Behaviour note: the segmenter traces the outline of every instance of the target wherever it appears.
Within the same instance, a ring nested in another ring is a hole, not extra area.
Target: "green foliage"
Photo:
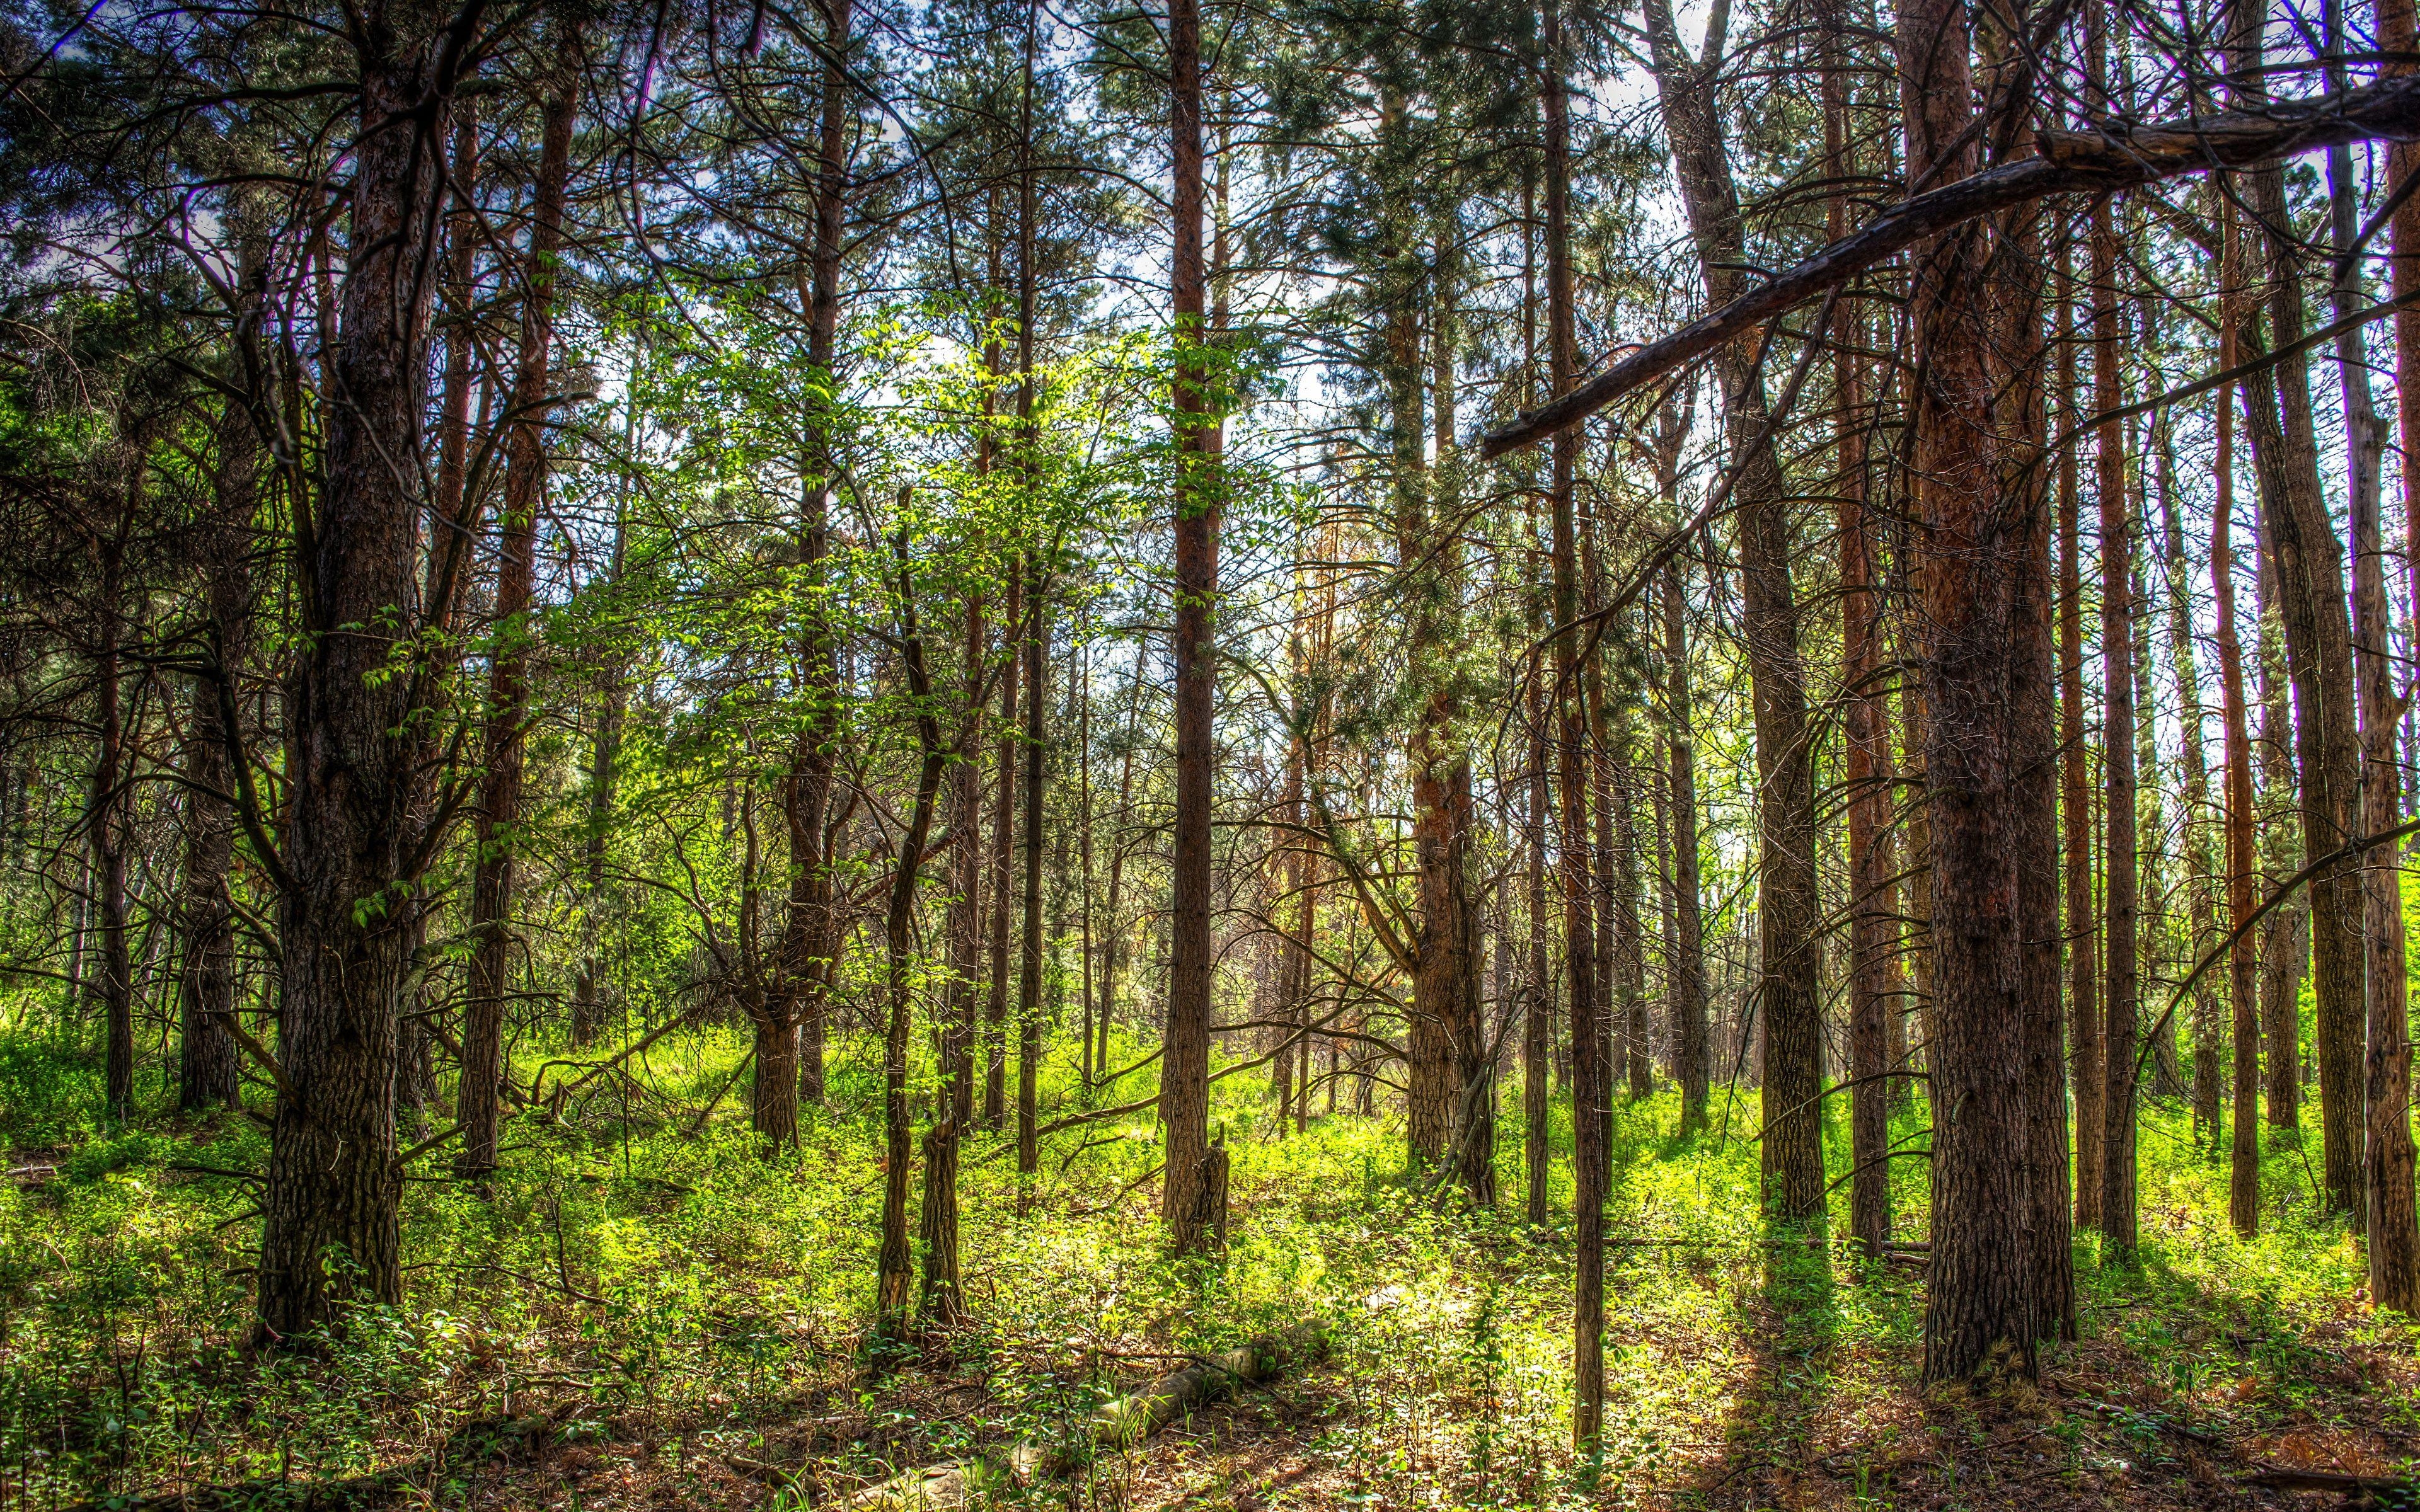
[[[877,1046],[850,1035],[836,1048],[831,1094],[793,1152],[766,1160],[728,1087],[747,1037],[714,1026],[657,1041],[622,1093],[516,1121],[488,1198],[418,1164],[406,1191],[404,1304],[359,1312],[313,1353],[242,1357],[260,1130],[240,1117],[99,1136],[23,1096],[0,1105],[0,1132],[20,1150],[72,1134],[56,1171],[0,1185],[0,1470],[38,1499],[413,1466],[459,1481],[532,1412],[546,1414],[560,1443],[662,1463],[760,1458],[791,1425],[828,1423],[788,1468],[821,1492],[1016,1436],[1063,1434],[1097,1402],[1178,1358],[1318,1316],[1335,1322],[1335,1358],[1312,1381],[1281,1384],[1310,1461],[1347,1504],[1405,1502],[1440,1484],[1466,1506],[1541,1505],[1685,1481],[1713,1451],[1746,1465],[1785,1461],[1819,1416],[1903,1411],[1920,1336],[1920,1281],[1902,1265],[1860,1266],[1838,1249],[1772,1248],[1756,1213],[1752,1089],[1705,1136],[1677,1141],[1670,1095],[1617,1108],[1608,1206],[1607,1413],[1598,1461],[1575,1465],[1569,1447],[1569,1224],[1531,1234],[1512,1212],[1465,1213],[1405,1180],[1392,1120],[1338,1115],[1279,1137],[1251,1072],[1215,1083],[1212,1117],[1233,1150],[1234,1226],[1223,1257],[1171,1263],[1158,1246],[1154,1123],[1135,1113],[1055,1135],[1039,1177],[1021,1186],[999,1135],[972,1142],[964,1177],[965,1249],[977,1321],[874,1380],[863,1371],[879,1191]],[[2347,1309],[2362,1263],[2340,1223],[2312,1221],[2290,1132],[2269,1134],[2261,1237],[2240,1242],[2225,1227],[2225,1169],[2191,1142],[2181,1109],[2147,1114],[2140,1263],[2105,1267],[2079,1242],[2080,1303],[2094,1347],[2121,1349],[2148,1385],[2134,1412],[2147,1455],[2167,1452],[2157,1424],[2226,1412],[2239,1429],[2343,1410],[2326,1385],[2349,1350],[2407,1346],[2406,1323]],[[6,1086],[77,1085],[89,1072],[77,1053],[24,1034],[0,1035]],[[1922,1232],[1922,1161],[1894,1172],[1900,1234]],[[1054,1058],[1044,1082],[1046,1118],[1081,1101],[1070,1065]],[[1509,1124],[1499,1155],[1502,1188],[1518,1192],[1523,1154]],[[2087,1473],[2106,1435],[2071,1442],[2071,1474]],[[1889,1445],[1876,1439],[1870,1486],[1888,1484]],[[1922,1148],[1920,1102],[1894,1133]],[[1568,1143],[1568,1106],[1556,1104],[1558,1161]]]

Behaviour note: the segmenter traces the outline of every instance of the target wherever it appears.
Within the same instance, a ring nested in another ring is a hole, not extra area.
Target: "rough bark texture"
[[[2095,450],[2102,604],[2104,916],[2105,952],[2100,1223],[2113,1246],[2132,1251],[2136,1238],[2136,1061],[2139,1002],[2137,840],[2132,548],[2133,513],[2128,499],[2124,425],[2113,417],[2096,426]],[[2093,207],[2090,234],[2094,408],[2106,416],[2121,400],[2118,371],[2121,316],[2115,285],[2117,243],[2108,205],[2103,200]],[[2087,7],[2089,108],[2106,108],[2106,34],[2100,5]]]
[[[1174,181],[1171,292],[1179,356],[1172,393],[1178,471],[1174,514],[1176,788],[1171,862],[1171,956],[1159,1111],[1166,1132],[1162,1215],[1174,1251],[1187,1254],[1203,1246],[1199,1218],[1202,1165],[1207,1148],[1207,1058],[1213,958],[1211,953],[1214,653],[1212,617],[1218,583],[1219,483],[1215,471],[1207,375],[1192,350],[1202,341],[1205,297],[1200,14],[1196,0],[1171,0],[1168,23]]]
[[[888,1016],[884,1045],[884,1188],[877,1262],[876,1336],[894,1345],[907,1332],[913,1257],[908,1233],[907,1195],[913,1154],[908,1081],[914,966],[911,934],[917,890],[942,773],[951,756],[937,718],[915,606],[915,587],[903,539],[897,547],[901,664],[916,709],[915,723],[922,759],[909,813],[898,844],[886,913],[886,980]]]
[[[2233,390],[2222,387],[2216,404],[2216,499],[2211,551],[2226,746],[2226,885],[2230,935],[2226,976],[2232,1041],[2229,1212],[2237,1235],[2250,1238],[2258,1230],[2258,1134],[2259,1042],[2256,941],[2251,929],[2257,865],[2250,737],[2232,560],[2233,466]],[[2220,358],[2222,370],[2234,366],[2236,310],[2230,300],[2222,313]],[[2230,206],[2225,229],[2223,286],[2234,287],[2236,233]]]
[[[1790,493],[1773,445],[1754,340],[1742,335],[1717,354],[1743,584],[1743,627],[1750,671],[1759,797],[1758,1009],[1762,1028],[1762,1160],[1767,1211],[1786,1222],[1820,1221],[1824,1188],[1821,1130],[1821,1020],[1817,980],[1820,907],[1814,859],[1813,772],[1791,558]],[[1645,12],[1663,117],[1709,303],[1723,307],[1742,293],[1746,257],[1739,200],[1725,146],[1714,88],[1724,41],[1719,24],[1711,29],[1702,63],[1683,48],[1667,0],[1648,0]]]
[[[578,70],[566,65],[551,84],[543,114],[541,152],[534,187],[530,240],[520,272],[521,294],[520,347],[506,441],[507,479],[499,535],[484,773],[473,831],[476,861],[470,926],[475,941],[462,1026],[463,1060],[458,1112],[464,1132],[456,1167],[466,1174],[483,1174],[496,1167],[504,1061],[504,1025],[518,943],[511,931],[525,757],[524,730],[530,719],[528,674],[538,507],[544,495],[556,268],[560,252]],[[795,1121],[795,1089],[786,1083],[774,1109],[786,1100],[791,1116],[775,1138],[787,1139]],[[768,1128],[760,1044],[758,1128]]]
[[[2019,728],[2021,682],[2009,649],[2022,640],[2022,594],[2040,490],[2008,487],[2000,437],[2025,434],[2025,420],[1994,408],[2009,397],[1994,366],[1991,330],[1973,316],[1985,303],[1995,240],[1984,224],[1969,224],[1924,247],[1915,267],[1911,316],[1922,384],[1914,396],[1916,500],[1923,536],[1922,607],[1926,766],[1931,815],[1934,971],[1932,1261],[1926,1295],[1924,1376],[1927,1381],[1967,1379],[2009,1350],[2030,1374],[2040,1317],[2032,1250],[2024,936],[2020,855],[2025,841],[2023,786],[2027,737]],[[1960,0],[1906,0],[1898,12],[1900,75],[1910,173],[1956,181],[1979,170],[1966,16]]]
[[[1596,964],[1590,882],[1586,709],[1580,696],[1578,656],[1579,573],[1574,491],[1578,438],[1568,431],[1555,436],[1551,465],[1555,641],[1553,689],[1558,707],[1559,850],[1569,987],[1575,1133],[1575,1443],[1583,1454],[1593,1452],[1601,1433],[1605,1382],[1603,1359],[1605,1141],[1606,1060],[1596,991]],[[1575,320],[1569,222],[1569,128],[1559,0],[1547,0],[1542,15],[1544,50],[1542,83],[1550,386],[1559,394],[1576,378]]]
[[[2099,937],[2094,896],[2093,837],[2097,827],[2091,783],[2092,754],[2085,740],[2082,549],[2083,544],[2075,446],[2061,447],[2057,464],[2059,560],[2060,770],[2068,988],[2074,1086],[2074,1224],[2097,1228],[2101,1216],[2103,1085]],[[2059,258],[2057,390],[2063,397],[2064,424],[2076,419],[2071,251],[2063,239]]]
[[[1682,1094],[1681,1128],[1684,1134],[1706,1127],[1711,1074],[1711,1049],[1707,1012],[1694,761],[1694,718],[1688,647],[1683,624],[1684,571],[1677,562],[1668,570],[1661,598],[1667,673],[1667,710],[1676,931],[1670,1004],[1677,1075]]]
[[[328,380],[343,402],[330,406],[323,446],[328,486],[297,545],[297,607],[305,631],[290,690],[289,804],[278,918],[284,990],[280,1056],[290,1089],[279,1098],[265,1183],[258,1290],[259,1336],[271,1343],[327,1323],[342,1299],[398,1300],[399,1181],[392,1108],[397,998],[420,903],[406,870],[412,823],[427,792],[411,701],[414,679],[387,676],[397,632],[379,628],[413,601],[420,472],[395,460],[419,456],[428,374],[426,347],[437,251],[436,203],[456,42],[401,38],[394,15],[374,7],[359,27],[360,126],[349,204],[351,239]]]

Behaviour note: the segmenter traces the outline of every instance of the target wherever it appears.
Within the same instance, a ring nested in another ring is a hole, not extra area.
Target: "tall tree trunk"
[[[581,961],[575,977],[570,1028],[574,1047],[592,1044],[600,1026],[605,963],[598,935],[606,897],[608,843],[614,811],[622,732],[628,693],[628,663],[620,648],[609,645],[601,649],[594,664],[596,712],[591,737],[582,851],[584,877],[580,901]],[[627,477],[616,484],[613,537],[603,577],[609,594],[620,586],[628,555],[630,482]],[[638,433],[638,402],[635,394],[626,395],[624,452],[635,467]],[[632,378],[635,384],[644,348],[634,347]]]
[[[1044,914],[1042,903],[1044,794],[1047,751],[1046,723],[1049,626],[1047,611],[1047,579],[1038,573],[1033,579],[1023,656],[1026,684],[1025,780],[1023,786],[1023,892],[1017,1014],[1018,1050],[1016,1106],[1018,1172],[1031,1176],[1038,1170],[1037,1098],[1043,1025],[1042,984]]]
[[[1684,632],[1685,567],[1678,558],[1666,570],[1660,595],[1664,638],[1676,930],[1670,996],[1678,1078],[1682,1090],[1681,1130],[1684,1134],[1706,1127],[1711,1076],[1711,1048],[1708,1031],[1696,790],[1694,777],[1694,717],[1688,645]]]
[[[462,1027],[463,1059],[458,1114],[464,1132],[456,1169],[477,1176],[496,1167],[504,1065],[504,1019],[513,977],[512,913],[530,705],[528,677],[537,511],[544,495],[555,285],[580,69],[566,59],[549,88],[543,114],[541,153],[533,190],[531,239],[520,269],[520,347],[506,439],[507,482],[499,535],[484,774],[474,828],[476,864],[470,925],[475,943]],[[769,1117],[761,1095],[756,1113],[759,1129],[785,1141],[795,1123],[795,1090],[785,1084]],[[792,1114],[785,1123],[778,1116],[783,1101]]]
[[[2199,684],[2191,596],[2192,573],[2173,484],[2173,449],[2164,414],[2154,427],[2156,491],[2167,579],[2169,647],[2183,743],[2183,812],[2180,823],[2188,859],[2188,971],[2201,958],[2214,937],[2213,903],[2217,869],[2210,842],[2210,799],[2203,734],[2204,709]],[[2193,1104],[2195,1128],[2217,1145],[2221,1116],[2220,1036],[2213,995],[2206,979],[2194,986],[2190,1010],[2193,1053]]]
[[[2012,393],[1995,368],[1994,332],[1976,313],[1991,306],[1991,227],[1976,224],[1936,238],[1921,249],[1914,270],[1911,314],[1921,385],[1914,395],[1914,479],[1923,539],[1925,751],[1932,850],[1934,983],[1931,1106],[1955,1113],[1936,1119],[1933,1150],[1932,1266],[1926,1297],[1924,1379],[1962,1381],[2011,1348],[2029,1375],[2040,1317],[2034,1249],[2026,971],[2040,966],[2025,939],[2028,910],[2023,856],[2028,825],[2025,766],[2040,741],[2020,728],[2028,712],[2022,660],[2030,551],[2039,536],[2040,488],[2009,483],[2029,426],[2024,383]],[[1898,51],[1910,176],[1953,183],[1981,168],[1965,11],[1959,0],[1906,0],[1899,14]]]
[[[1767,1211],[1784,1222],[1820,1222],[1824,1193],[1821,1116],[1821,1014],[1817,988],[1820,907],[1814,859],[1813,772],[1791,558],[1790,497],[1772,438],[1753,337],[1726,346],[1718,360],[1743,584],[1744,631],[1751,681],[1759,799],[1759,1001],[1763,1034],[1761,1151]],[[1714,93],[1724,41],[1721,24],[1711,25],[1703,59],[1692,58],[1681,43],[1668,0],[1648,0],[1645,12],[1663,116],[1710,306],[1725,304],[1743,288],[1746,256],[1741,213]]]
[[[1851,1235],[1869,1256],[1879,1257],[1890,1231],[1888,1045],[1884,975],[1888,949],[1881,835],[1888,822],[1889,739],[1880,688],[1880,611],[1866,505],[1867,471],[1860,317],[1853,304],[1838,311],[1835,330],[1833,436],[1840,585],[1843,752],[1850,920],[1848,980],[1852,1123]],[[1849,138],[1846,15],[1834,2],[1820,11],[1826,178],[1834,185],[1826,205],[1826,239],[1837,241],[1848,234],[1849,177],[1854,165]]]
[[[350,239],[330,378],[349,402],[331,408],[321,446],[328,485],[297,545],[297,607],[302,636],[291,684],[287,814],[278,918],[282,972],[281,1088],[265,1181],[258,1288],[258,1337],[273,1344],[330,1321],[343,1300],[399,1301],[399,1170],[392,1102],[398,998],[418,913],[412,825],[428,794],[410,678],[387,675],[411,627],[337,633],[341,626],[381,626],[413,602],[430,295],[434,288],[445,127],[454,85],[448,51],[396,35],[396,19],[378,4],[353,34],[359,40],[360,125],[349,201]]]
[[[2139,1011],[2136,760],[2131,548],[2133,514],[2128,502],[2124,425],[2112,415],[2122,398],[2118,372],[2121,316],[2115,282],[2118,244],[2106,199],[2093,205],[2090,230],[2094,408],[2104,417],[2096,427],[2096,489],[2099,519],[2103,687],[2105,1012],[2102,1056],[2102,1227],[2115,1249],[2131,1253],[2136,1239],[2136,1068]],[[2109,110],[2106,21],[2101,0],[2090,0],[2086,9],[2086,111],[2098,114]]]
[[[984,1104],[984,1126],[999,1130],[1007,1120],[1008,1014],[1010,936],[1015,918],[1016,792],[1019,767],[1017,713],[1022,668],[1020,636],[1030,611],[1026,593],[1026,561],[1021,555],[1011,568],[1002,631],[1002,668],[995,767],[994,847],[989,942],[989,984],[985,1030],[986,1062]]]
[[[2231,1226],[2240,1237],[2253,1237],[2258,1228],[2258,1137],[2259,1036],[2256,942],[2251,930],[2257,859],[2251,746],[2234,580],[2231,534],[2234,504],[2233,384],[2220,388],[2214,406],[2216,497],[2212,523],[2211,566],[2226,744],[2226,881],[2230,935],[2227,967],[2232,1041],[2232,1076],[2229,1209]],[[2219,364],[2223,372],[2237,365],[2241,241],[2233,198],[2221,195],[2222,291]]]
[[[236,1108],[240,1097],[237,1043],[231,1031],[238,1004],[234,921],[228,887],[234,851],[236,774],[229,752],[241,749],[241,731],[228,729],[224,712],[238,707],[236,682],[251,655],[254,621],[254,583],[248,562],[255,544],[262,449],[249,415],[230,402],[217,424],[212,515],[206,527],[203,594],[214,640],[215,675],[196,679],[192,689],[188,733],[185,856],[181,908],[184,957],[180,981],[179,1111],[196,1112],[214,1104]],[[238,319],[248,334],[258,318],[266,279],[265,245],[259,238],[245,239]]]
[[[2351,642],[2342,554],[2321,487],[2304,336],[2304,303],[2281,164],[2270,163],[2248,175],[2267,255],[2270,333],[2276,354],[2273,384],[2280,439],[2274,502],[2266,523],[2276,566],[2287,663],[2296,705],[2295,751],[2300,773],[2302,835],[2305,863],[2336,851],[2354,836],[2360,754],[2356,730]],[[2321,1110],[2323,1201],[2328,1210],[2347,1212],[2357,1227],[2363,1221],[2361,887],[2358,863],[2346,860],[2326,868],[2308,885],[2308,923]],[[2262,99],[2260,25],[2248,11],[2237,19],[2235,75],[2252,82],[2239,91],[2250,104]]]
[[[840,730],[839,647],[822,594],[830,574],[830,509],[838,478],[829,399],[811,398],[799,537],[804,608],[800,641],[802,717],[783,788],[790,851],[790,896],[782,945],[781,985],[785,1015],[797,1027],[799,1097],[817,1103],[824,1097],[826,1017],[829,985],[843,936],[834,908],[830,810]],[[841,269],[848,195],[847,131],[851,116],[848,55],[853,47],[851,0],[823,0],[827,33],[822,56],[814,239],[811,247],[807,364],[829,384],[836,381]]]
[[[893,542],[898,568],[901,663],[916,710],[914,718],[922,758],[909,815],[898,846],[886,915],[886,979],[888,1011],[884,1058],[885,1161],[877,1274],[876,1334],[885,1343],[896,1345],[908,1327],[912,1262],[905,1211],[911,1161],[911,1116],[907,1081],[912,1011],[913,958],[911,936],[916,893],[941,776],[951,757],[936,714],[916,609],[915,586],[904,533]]]
[[[2400,846],[2365,856],[2365,914],[2367,980],[2366,1087],[2370,1297],[2373,1304],[2420,1315],[2420,1240],[2415,1228],[2406,938],[2400,894]],[[2363,828],[2371,835],[2392,828],[2400,815],[2395,726],[2402,712],[2395,689],[2375,468],[2378,436],[2372,435],[2366,516],[2354,518],[2356,591],[2365,743]],[[2412,406],[2420,392],[2420,358],[2398,339],[2397,371],[2409,544],[2420,532],[2409,515],[2420,478],[2420,416]],[[2416,283],[2411,258],[2420,248],[2420,218],[2400,206],[2393,229],[2393,286],[2399,297]],[[2408,55],[2415,43],[2411,0],[2388,0],[2378,8],[2381,40],[2387,48]],[[2340,348],[2347,380],[2367,394],[2366,371],[2355,331]],[[2396,188],[2406,187],[2420,165],[2408,144],[2397,144],[2390,161]],[[2339,247],[2349,246],[2350,193],[2345,193],[2336,217]],[[2419,327],[2397,316],[2398,338]]]
[[[123,578],[128,532],[142,509],[142,480],[147,468],[146,440],[137,437],[128,449],[126,491],[116,519],[103,524],[93,544],[98,577],[97,623],[92,656],[95,695],[94,741],[86,820],[101,970],[91,991],[101,1010],[105,1035],[103,1108],[112,1122],[129,1119],[133,1112],[133,999],[129,934],[129,778],[123,698]]]
[[[1559,707],[1559,850],[1570,993],[1575,1137],[1575,1443],[1584,1456],[1594,1452],[1601,1433],[1603,1413],[1604,1207],[1607,1176],[1604,1134],[1606,1106],[1605,1035],[1596,997],[1596,964],[1590,893],[1586,710],[1578,684],[1579,575],[1574,490],[1580,435],[1569,428],[1553,438],[1551,465],[1554,599],[1554,691]],[[1575,295],[1570,249],[1568,101],[1559,0],[1547,0],[1543,12],[1542,100],[1544,133],[1544,184],[1550,390],[1559,397],[1577,378]]]
[[[964,605],[962,721],[947,779],[950,886],[946,928],[948,958],[947,1010],[939,1042],[940,1090],[935,1119],[924,1138],[924,1184],[920,1212],[918,1244],[923,1263],[918,1316],[946,1327],[963,1322],[966,1313],[960,1266],[957,1175],[963,1133],[972,1109],[972,1047],[977,1023],[982,940],[981,751],[986,631],[982,595],[970,593]]]
[[[2100,999],[2100,955],[2094,894],[2093,841],[2096,824],[2091,779],[2092,756],[2085,736],[2082,534],[2075,445],[2062,446],[2057,460],[2059,560],[2060,768],[2068,986],[2074,1079],[2074,1223],[2094,1229],[2100,1225],[2104,1118],[2103,1029]],[[2058,260],[2057,387],[2063,406],[2063,430],[2077,421],[2071,237],[2061,237]]]
[[[1171,959],[1159,1112],[1167,1133],[1162,1212],[1172,1248],[1182,1255],[1204,1243],[1204,1168],[1210,1160],[1207,1132],[1207,1060],[1213,959],[1211,934],[1215,655],[1211,611],[1216,594],[1221,483],[1215,467],[1212,378],[1202,356],[1205,297],[1200,18],[1197,0],[1171,0],[1168,27],[1171,85],[1171,129],[1174,168],[1171,301],[1178,357],[1172,393],[1178,470],[1174,505],[1176,793],[1171,855]]]

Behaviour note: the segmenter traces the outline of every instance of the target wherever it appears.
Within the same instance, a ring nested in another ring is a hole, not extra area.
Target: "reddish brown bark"
[[[483,783],[474,825],[476,865],[470,922],[476,945],[469,975],[462,1029],[463,1060],[458,1115],[464,1130],[456,1169],[480,1175],[496,1166],[504,1063],[504,1008],[510,997],[516,945],[512,918],[525,756],[524,731],[531,717],[528,677],[537,511],[545,487],[556,267],[561,246],[579,69],[566,64],[550,87],[543,113],[540,158],[534,186],[530,239],[520,271],[521,296],[520,348],[506,435],[507,476],[499,537]],[[766,1128],[761,1098],[758,1127]]]
[[[1204,336],[1203,182],[1200,16],[1197,0],[1171,0],[1168,22],[1173,176],[1171,298],[1178,359],[1172,393],[1177,474],[1174,501],[1176,797],[1171,853],[1171,959],[1159,1112],[1166,1133],[1162,1217],[1176,1253],[1199,1250],[1206,1238],[1202,1199],[1209,1153],[1206,1113],[1211,959],[1214,647],[1213,609],[1217,593],[1220,485],[1216,473],[1210,378],[1199,351]]]

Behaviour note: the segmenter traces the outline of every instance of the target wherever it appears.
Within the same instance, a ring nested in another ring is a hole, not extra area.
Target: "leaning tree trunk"
[[[1815,867],[1814,783],[1796,598],[1791,569],[1790,491],[1781,471],[1755,354],[1758,341],[1751,335],[1724,346],[1718,356],[1743,584],[1743,625],[1751,686],[1759,802],[1759,996],[1763,1036],[1761,1153],[1767,1211],[1786,1223],[1819,1223],[1823,1216],[1824,1188],[1821,1119],[1821,1014],[1818,988],[1820,903]],[[1649,0],[1645,14],[1664,119],[1710,305],[1725,304],[1745,287],[1745,252],[1742,218],[1714,91],[1720,58],[1696,61],[1682,44],[1667,0]]]
[[[410,678],[388,675],[411,625],[379,629],[413,603],[427,336],[451,76],[447,53],[396,38],[381,5],[360,31],[360,124],[349,198],[351,240],[328,378],[349,401],[329,409],[322,447],[327,483],[296,559],[301,640],[291,687],[287,815],[278,918],[283,982],[280,1090],[263,1193],[257,1331],[263,1343],[291,1339],[330,1321],[344,1300],[399,1301],[399,1170],[392,1098],[398,1000],[418,912],[412,825],[428,795]]]

